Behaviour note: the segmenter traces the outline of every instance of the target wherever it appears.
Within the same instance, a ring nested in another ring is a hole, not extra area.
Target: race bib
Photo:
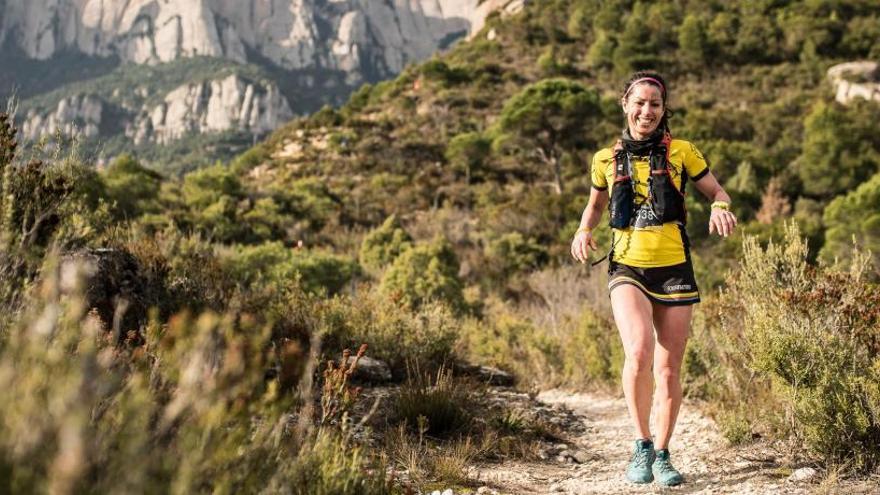
[[[662,226],[662,224],[653,211],[649,203],[645,201],[637,207],[637,208],[634,212],[635,219],[633,225],[634,229],[640,229],[652,227]]]

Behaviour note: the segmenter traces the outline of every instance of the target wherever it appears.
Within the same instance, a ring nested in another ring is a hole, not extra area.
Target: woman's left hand
[[[721,236],[726,237],[732,234],[737,223],[737,219],[733,213],[723,208],[712,208],[709,221],[709,233],[717,232]]]

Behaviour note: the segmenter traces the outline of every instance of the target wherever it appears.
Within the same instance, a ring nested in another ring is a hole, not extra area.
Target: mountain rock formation
[[[483,25],[488,14],[497,9],[518,10],[525,0],[197,0],[175,1],[146,0],[0,0],[0,46],[31,59],[52,62],[56,56],[85,56],[117,59],[123,71],[127,64],[154,65],[196,58],[214,57],[268,69],[275,81],[252,81],[226,73],[189,81],[139,104],[120,103],[119,98],[79,89],[42,100],[39,105],[24,104],[23,134],[30,139],[60,131],[94,138],[123,133],[137,145],[148,143],[165,144],[187,134],[234,130],[263,135],[297,114],[314,110],[323,103],[337,103],[359,85],[392,77],[409,63],[426,58]],[[135,90],[123,87],[113,92]]]
[[[258,62],[263,59],[287,70],[323,68],[341,70],[354,74],[373,71],[376,75],[387,77],[397,73],[409,62],[426,58],[455,39],[466,35],[473,25],[482,23],[489,10],[477,0],[194,0],[170,2],[155,0],[7,0],[0,25],[0,43],[11,43],[32,58],[45,60],[62,51],[74,51],[93,56],[117,56],[121,61],[139,64],[165,62],[197,55],[228,58],[240,62]]]
[[[275,84],[263,86],[248,82],[235,75],[231,75],[224,79],[184,85],[175,89],[166,95],[163,101],[154,107],[143,107],[133,122],[126,127],[125,133],[138,145],[147,142],[166,144],[191,132],[201,133],[222,131],[232,129],[246,130],[254,134],[265,134],[293,117],[292,111]]]

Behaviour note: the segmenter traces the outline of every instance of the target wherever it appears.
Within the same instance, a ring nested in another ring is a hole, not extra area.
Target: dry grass
[[[413,427],[425,428],[426,433],[436,436],[444,436],[468,428],[472,422],[469,407],[473,397],[471,391],[452,375],[452,370],[442,366],[433,374],[421,371],[416,363],[408,368],[408,378],[395,397],[392,415],[397,422],[402,422]]]

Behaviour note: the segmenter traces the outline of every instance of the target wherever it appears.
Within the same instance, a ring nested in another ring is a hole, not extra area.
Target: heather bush
[[[734,390],[714,393],[727,404],[726,410],[736,412],[744,400],[752,403],[752,423],[764,421],[783,433],[790,432],[815,455],[827,461],[848,463],[857,469],[870,469],[880,461],[880,338],[879,286],[866,280],[870,265],[867,255],[856,252],[847,271],[825,266],[808,265],[808,250],[795,223],[789,224],[783,239],[763,247],[752,236],[744,239],[741,269],[729,280],[729,288],[721,296],[721,328],[708,335],[729,339],[727,344],[715,346],[714,358],[707,345],[702,351],[724,364],[727,385]],[[769,381],[770,389],[754,385],[755,377]],[[749,370],[736,370],[740,363],[745,362]],[[761,402],[777,407],[760,407]]]

